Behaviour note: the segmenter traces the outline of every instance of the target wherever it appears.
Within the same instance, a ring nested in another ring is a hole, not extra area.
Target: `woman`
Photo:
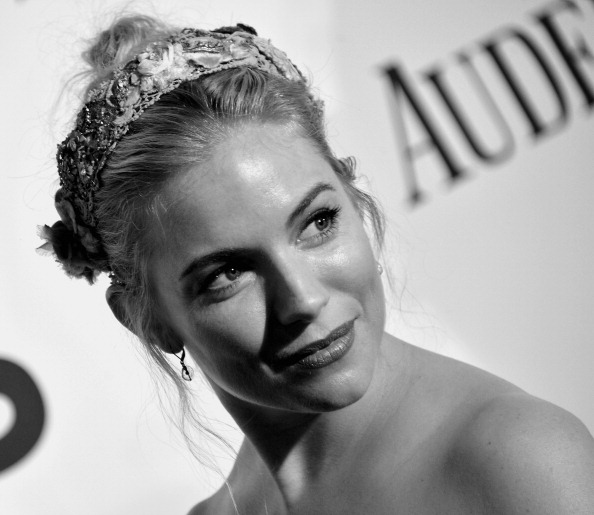
[[[189,353],[246,436],[230,476],[219,492],[193,509],[192,514],[474,513],[594,513],[594,442],[585,427],[571,415],[487,373],[409,345],[384,332],[384,301],[380,267],[364,226],[367,221],[381,246],[382,219],[372,198],[356,188],[352,161],[335,158],[325,139],[322,106],[288,58],[244,24],[211,31],[176,31],[144,16],[123,19],[102,34],[85,56],[97,71],[74,129],[58,149],[60,187],[55,200],[61,220],[43,232],[68,274],[92,281],[99,272],[111,274],[107,300],[117,319],[140,338],[156,360],[181,385],[193,375],[183,359]],[[169,368],[167,353],[180,357],[180,373]]]

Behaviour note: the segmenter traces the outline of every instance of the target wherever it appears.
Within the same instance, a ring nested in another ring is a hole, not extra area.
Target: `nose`
[[[271,289],[273,293],[273,311],[278,321],[285,326],[298,322],[307,323],[316,319],[329,301],[329,294],[315,269],[309,263],[301,259],[297,258],[292,260],[284,259],[275,264],[275,273],[271,281]]]

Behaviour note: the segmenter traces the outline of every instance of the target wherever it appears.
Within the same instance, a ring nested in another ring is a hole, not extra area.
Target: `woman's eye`
[[[327,229],[331,224],[331,220],[329,216],[328,215],[324,215],[316,218],[314,222],[315,228],[319,231],[323,231]]]
[[[338,220],[339,208],[327,209],[325,208],[315,213],[307,220],[304,228],[299,238],[300,241],[308,241],[322,240],[328,238],[333,233],[336,228]]]
[[[233,267],[228,267],[224,269],[217,272],[207,286],[206,290],[212,291],[223,290],[233,285],[241,276],[243,272],[239,268]]]
[[[221,302],[233,296],[251,283],[255,277],[252,269],[249,264],[234,263],[220,266],[204,277],[196,280],[191,287],[189,285],[186,294],[189,300],[193,301],[196,300],[206,305]]]

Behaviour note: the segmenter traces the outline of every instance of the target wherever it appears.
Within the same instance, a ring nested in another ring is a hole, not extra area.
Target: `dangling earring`
[[[379,261],[376,262],[377,266],[377,271],[379,275],[382,275],[383,273],[383,268]]]
[[[180,361],[181,367],[181,378],[187,381],[191,381],[192,379],[193,372],[192,368],[187,366],[184,362],[185,356],[185,348],[182,348],[181,354],[181,358],[176,355]]]

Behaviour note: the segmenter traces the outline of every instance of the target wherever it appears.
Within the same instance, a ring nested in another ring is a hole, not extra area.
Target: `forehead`
[[[240,236],[252,234],[262,225],[269,227],[270,223],[289,213],[312,186],[320,182],[327,182],[340,189],[340,182],[330,166],[310,140],[299,135],[292,129],[276,125],[249,125],[233,131],[231,135],[216,147],[207,161],[174,178],[164,189],[165,223],[166,233],[172,237],[186,241],[190,238],[206,246],[237,244]]]

